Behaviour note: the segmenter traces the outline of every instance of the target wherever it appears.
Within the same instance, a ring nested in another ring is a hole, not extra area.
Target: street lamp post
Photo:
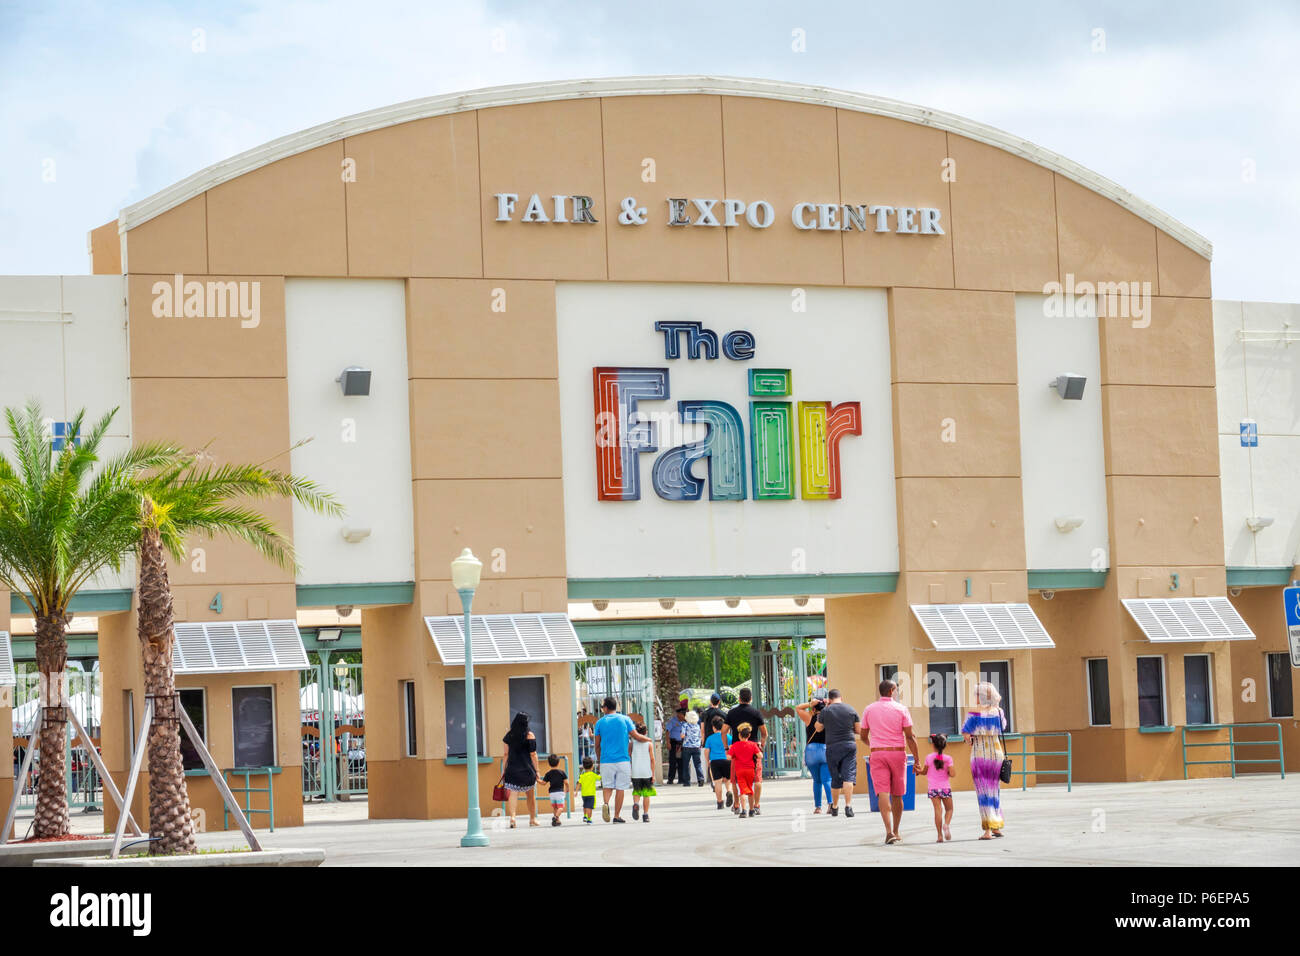
[[[471,632],[471,612],[474,593],[479,583],[482,564],[466,547],[459,556],[451,562],[452,583],[461,599],[464,615],[465,705],[467,788],[467,830],[460,842],[461,847],[487,846],[490,841],[482,829],[478,793],[478,770],[477,727]]]

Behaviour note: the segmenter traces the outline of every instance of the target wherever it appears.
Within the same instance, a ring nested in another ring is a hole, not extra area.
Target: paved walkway
[[[904,814],[902,846],[884,847],[880,817],[870,813],[864,796],[855,801],[856,818],[813,816],[808,781],[770,781],[765,785],[763,816],[741,820],[726,811],[716,811],[709,791],[666,786],[652,805],[651,824],[630,821],[623,827],[599,822],[584,826],[577,812],[560,827],[527,828],[525,817],[513,832],[498,818],[484,819],[492,846],[481,849],[459,848],[464,821],[368,821],[365,801],[307,806],[305,826],[258,834],[269,847],[324,847],[328,865],[492,865],[533,866],[727,864],[803,867],[827,864],[986,865],[1295,865],[1300,856],[1300,784],[1273,776],[1248,779],[1076,785],[1072,794],[1059,786],[1003,791],[1007,838],[979,843],[978,817],[973,793],[957,793],[952,842],[937,846],[928,799],[920,798],[917,811]],[[238,832],[203,834],[202,845],[227,846],[242,842]],[[74,815],[78,831],[92,830],[100,819]]]

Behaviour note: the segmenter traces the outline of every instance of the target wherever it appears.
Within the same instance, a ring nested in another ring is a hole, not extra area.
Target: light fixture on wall
[[[675,599],[671,598],[661,598],[658,603],[663,610],[671,610],[675,605]]]
[[[341,533],[344,540],[350,543],[359,543],[371,535],[371,529],[367,527],[354,527],[346,526],[342,528]]]
[[[343,369],[335,381],[341,385],[344,396],[368,396],[370,392],[371,369],[355,366],[350,366]]]
[[[341,628],[321,628],[317,631],[316,640],[320,643],[327,643],[340,641],[341,635]]]
[[[1062,533],[1068,533],[1082,526],[1085,520],[1083,516],[1059,516],[1054,519],[1055,525],[1058,531]]]
[[[741,604],[741,598],[727,598],[724,602],[728,608],[735,609]]]
[[[351,616],[354,610],[353,605],[338,605],[335,609],[337,615],[341,618],[347,618]]]
[[[1257,533],[1264,528],[1271,526],[1274,522],[1274,518],[1263,516],[1251,516],[1246,518],[1246,524],[1249,530],[1253,533]]]
[[[1043,590],[1038,593],[1043,601],[1050,601],[1055,597],[1055,590]]]
[[[591,602],[595,610],[599,612],[605,611],[609,605],[609,601],[605,599],[596,599]]]
[[[1242,590],[1240,587],[1229,587],[1228,590],[1229,595],[1233,597],[1240,597]]]
[[[805,607],[809,602],[809,596],[804,595],[800,595],[793,598],[794,603],[799,607]]]
[[[1049,388],[1056,390],[1061,399],[1070,400],[1082,400],[1087,377],[1073,373],[1066,373],[1058,377],[1049,383]]]

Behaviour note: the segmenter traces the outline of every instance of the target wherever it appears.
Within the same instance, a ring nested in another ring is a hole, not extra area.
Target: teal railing
[[[577,793],[578,780],[571,774],[569,756],[561,753],[562,769],[568,779],[570,787],[565,799],[565,819],[571,819],[574,798]],[[543,784],[541,777],[549,770],[546,761],[548,754],[538,754],[538,763],[540,770],[535,790]],[[549,794],[545,794],[536,800],[539,806],[539,817],[549,815],[550,811]],[[506,758],[503,756],[499,761],[499,777],[504,774]],[[504,801],[500,802],[501,816],[505,817],[508,804]],[[524,798],[526,794],[520,794],[520,798]]]
[[[274,832],[274,812],[273,775],[277,768],[267,767],[238,767],[223,770],[223,775],[232,794],[243,794],[243,811],[251,827],[253,814],[267,814],[269,831]],[[252,803],[252,794],[267,793],[268,808],[253,808]],[[252,778],[254,776],[266,775],[267,783],[265,788],[252,786]],[[223,827],[229,829],[230,808],[223,805]],[[242,787],[234,785],[233,777],[242,775],[244,783]]]
[[[1184,779],[1188,779],[1188,767],[1196,765],[1230,765],[1232,778],[1237,778],[1237,765],[1278,764],[1281,779],[1285,778],[1284,754],[1281,727],[1280,723],[1262,722],[1263,723],[1203,724],[1182,727],[1182,746]],[[1199,747],[1228,747],[1228,758],[1219,760],[1188,760],[1188,749]],[[1235,749],[1248,746],[1276,746],[1278,756],[1259,759],[1239,758]],[[1271,728],[1275,734],[1275,739],[1255,740],[1237,740],[1235,731],[1244,728]],[[1188,742],[1188,731],[1197,732],[1219,731],[1227,729],[1228,740]]]
[[[1008,747],[1005,755],[1013,760],[1012,774],[1022,776],[1022,791],[1027,790],[1027,777],[1031,775],[1038,777],[1054,775],[1064,776],[1068,792],[1072,792],[1072,738],[1070,732],[1041,732],[1006,734],[1005,739],[1010,743],[1018,739],[1020,743],[1020,751],[1013,751]],[[1065,757],[1065,770],[1053,770],[1037,768],[1029,771],[1026,760],[1031,757]],[[1043,737],[1064,738],[1064,750],[1026,750],[1026,743],[1029,738],[1045,738]],[[1019,758],[1018,765],[1015,758]]]

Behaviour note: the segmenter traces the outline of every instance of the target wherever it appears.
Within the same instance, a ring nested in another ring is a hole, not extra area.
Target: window
[[[1001,705],[1007,720],[1007,732],[1011,731],[1013,727],[1013,718],[1012,695],[1010,677],[1010,661],[990,661],[980,663],[979,668],[980,673],[979,681],[991,683],[1001,696]]]
[[[181,704],[204,743],[207,744],[206,713],[206,692],[200,688],[178,690]],[[183,765],[184,770],[204,769],[204,765],[199,753],[190,740],[188,735],[182,730],[180,734]]]
[[[887,680],[891,680],[897,682],[898,664],[885,664],[880,666],[879,672],[880,678],[880,682]]]
[[[959,728],[959,703],[957,695],[957,665],[953,663],[928,664],[926,702],[929,710],[930,734],[956,735]]]
[[[457,758],[468,759],[465,713],[465,682],[462,678],[444,681],[444,695],[446,726],[446,757]],[[479,757],[486,756],[483,678],[475,678],[476,721],[477,727],[477,753]]]
[[[402,681],[402,696],[404,707],[405,755],[413,757],[418,755],[417,742],[417,737],[415,681]]]
[[[1293,694],[1293,670],[1288,653],[1271,653],[1266,655],[1266,664],[1268,675],[1269,703],[1269,712],[1271,717],[1294,717]]]
[[[235,765],[239,767],[263,767],[275,765],[275,734],[273,689],[270,685],[232,688],[232,699],[234,754]]]
[[[1139,656],[1137,662],[1139,727],[1157,727],[1166,726],[1163,658],[1158,656]]]
[[[1111,722],[1109,681],[1108,672],[1108,661],[1105,657],[1086,660],[1088,691],[1090,726],[1110,726]]]
[[[528,676],[509,678],[509,718],[513,719],[514,713],[523,712],[529,715],[529,726],[536,738],[538,753],[549,753],[548,744],[548,712],[546,704],[546,679],[541,676]]]
[[[1185,699],[1186,703],[1186,725],[1192,725],[1213,723],[1210,655],[1206,654],[1196,654],[1184,656]]]

